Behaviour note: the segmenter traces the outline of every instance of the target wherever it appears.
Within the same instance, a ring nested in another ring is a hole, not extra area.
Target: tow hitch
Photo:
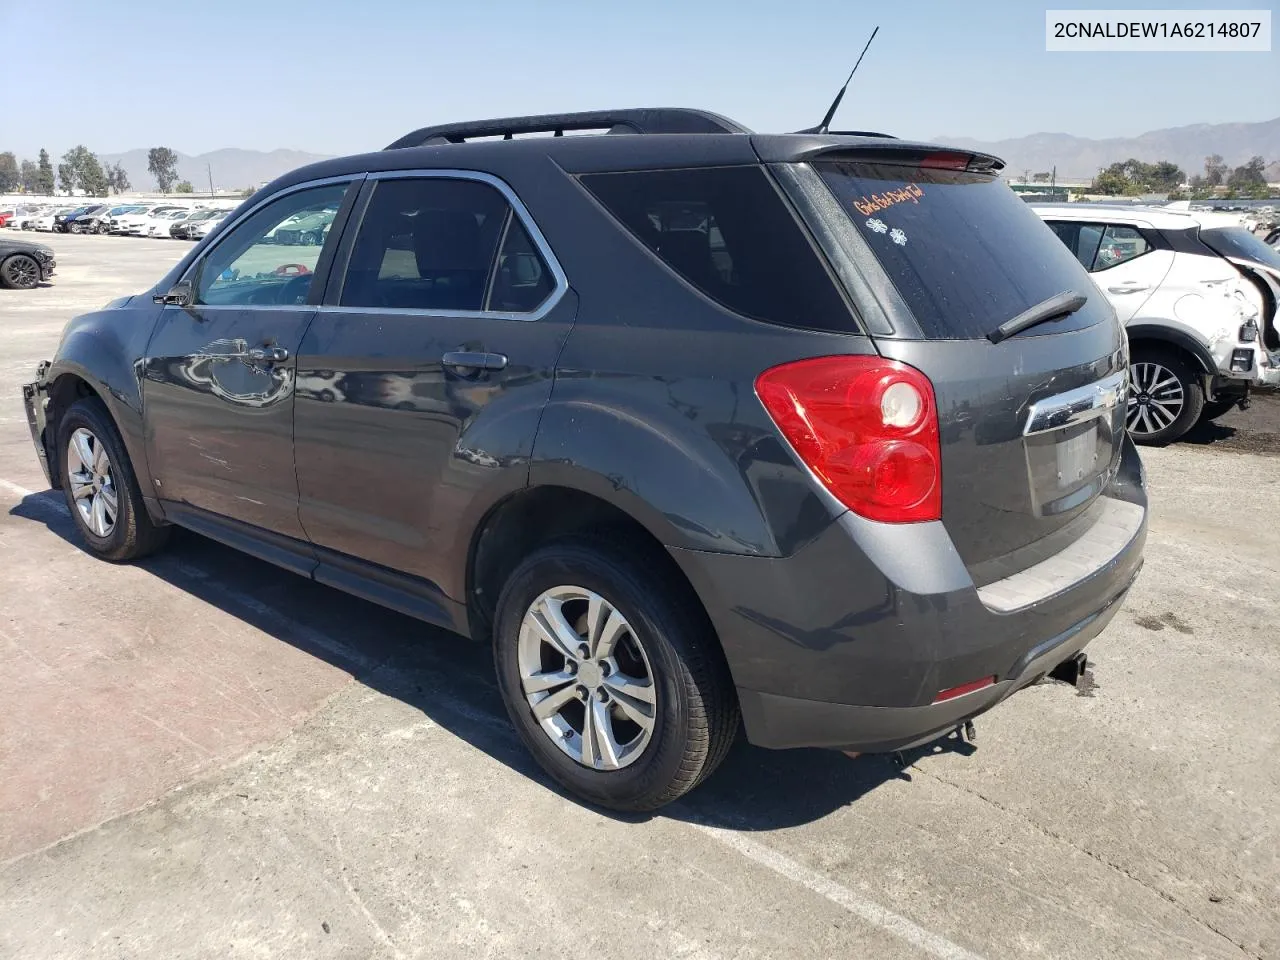
[[[1088,662],[1087,656],[1083,653],[1077,653],[1061,663],[1048,674],[1054,679],[1066,682],[1077,687],[1087,668]]]

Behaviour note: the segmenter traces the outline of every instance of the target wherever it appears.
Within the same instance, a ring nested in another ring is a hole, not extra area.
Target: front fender
[[[104,403],[122,437],[143,495],[153,499],[155,495],[147,460],[140,375],[142,358],[159,310],[144,298],[133,298],[120,308],[110,308],[73,319],[64,330],[58,349],[44,377],[50,399],[49,428],[55,432],[62,413],[78,395],[64,386],[70,376],[83,381]],[[57,457],[51,463],[56,478]]]
[[[786,556],[819,534],[843,509],[819,488],[783,445],[750,386],[719,380],[679,381],[633,376],[558,379],[539,426],[529,477],[530,487],[552,485],[582,490],[622,509],[668,547],[746,555]]]

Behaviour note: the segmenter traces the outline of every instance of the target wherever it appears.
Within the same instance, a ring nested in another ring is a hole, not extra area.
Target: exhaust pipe
[[[1068,683],[1074,686],[1079,686],[1080,680],[1087,668],[1088,664],[1087,656],[1083,652],[1075,654],[1051,670],[1049,675],[1054,679]]]

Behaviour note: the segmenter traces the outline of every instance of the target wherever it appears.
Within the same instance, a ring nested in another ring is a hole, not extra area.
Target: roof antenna
[[[863,49],[848,77],[833,101],[820,124],[816,127],[803,130],[798,132],[809,134],[827,134],[830,124],[845,94],[846,90],[868,49],[878,32],[880,27],[876,26]]]

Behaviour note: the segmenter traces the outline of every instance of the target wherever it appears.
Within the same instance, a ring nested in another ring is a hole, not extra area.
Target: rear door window
[[[375,186],[352,250],[340,301],[341,306],[455,312],[477,312],[485,310],[519,313],[532,312],[554,289],[554,280],[504,196],[492,186],[474,180],[446,177],[383,180]]]
[[[581,183],[639,240],[675,272],[708,297],[743,316],[784,325],[854,333],[858,326],[818,253],[762,168],[752,166],[643,171],[584,175]]]
[[[1050,335],[1088,327],[1106,317],[1102,300],[1076,256],[1008,186],[996,179],[980,174],[879,163],[819,162],[814,165],[911,310],[924,336],[930,339],[978,339],[1029,308],[1067,290],[1090,295],[1090,305],[1062,319],[1032,327],[1018,336]]]

